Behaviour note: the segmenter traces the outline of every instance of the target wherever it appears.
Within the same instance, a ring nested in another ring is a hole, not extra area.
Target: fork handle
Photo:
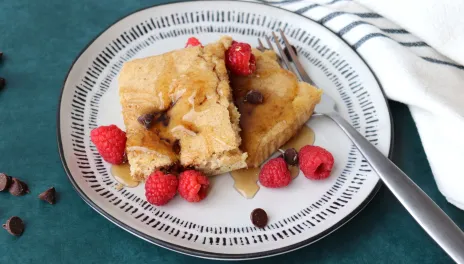
[[[460,229],[437,205],[429,196],[424,192],[403,172],[391,161],[386,157],[374,146],[342,117],[337,113],[332,112],[326,115],[338,124],[355,145],[381,179],[407,210],[422,227],[443,249],[452,259],[458,263],[464,263],[464,234]]]

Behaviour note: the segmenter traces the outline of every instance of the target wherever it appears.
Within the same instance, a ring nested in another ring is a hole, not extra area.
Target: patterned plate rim
[[[76,62],[87,49],[105,32],[110,28],[125,18],[144,10],[162,6],[192,2],[191,0],[158,4],[136,10],[118,19],[104,29],[87,44],[79,53],[73,61],[64,79],[59,98],[57,116],[57,138],[59,155],[64,169],[72,185],[81,198],[93,209],[114,224],[132,234],[146,241],[167,249],[180,253],[191,256],[209,259],[234,260],[256,259],[274,256],[290,252],[307,246],[325,237],[338,229],[352,219],[366,207],[369,202],[373,199],[383,184],[380,179],[371,192],[362,203],[349,214],[331,227],[315,236],[291,245],[277,249],[255,253],[239,254],[229,254],[215,253],[193,249],[161,240],[141,232],[122,222],[97,205],[83,192],[74,179],[65,159],[61,134],[61,124],[60,120],[62,99],[66,82]],[[344,39],[340,37],[328,27],[300,14],[292,12],[277,6],[272,6],[259,2],[252,2],[241,0],[234,1],[251,4],[262,5],[278,9],[283,12],[287,12],[302,17],[315,23],[325,28],[333,34],[350,48],[366,66],[376,81],[384,98],[389,116],[391,137],[388,158],[392,158],[394,142],[394,126],[392,116],[388,102],[383,89],[377,77],[369,66],[365,61]],[[231,2],[228,0],[216,0],[219,2]]]

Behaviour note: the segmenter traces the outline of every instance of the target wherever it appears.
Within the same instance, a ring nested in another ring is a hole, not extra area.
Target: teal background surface
[[[5,53],[4,59],[0,64],[0,76],[7,78],[7,86],[0,94],[0,170],[27,182],[32,192],[24,197],[14,197],[6,193],[0,193],[0,222],[4,223],[10,216],[18,215],[26,222],[26,230],[22,237],[17,238],[0,229],[0,263],[212,263],[213,261],[199,259],[175,253],[143,241],[112,224],[84,203],[75,191],[68,180],[61,164],[56,139],[56,115],[59,96],[64,79],[73,60],[90,41],[119,18],[141,8],[170,1],[153,1],[133,0],[129,1],[93,0],[67,1],[57,0],[0,0],[0,50]],[[386,188],[382,187],[371,203],[356,217],[331,235],[314,244],[294,252],[271,258],[253,261],[251,263],[452,263],[451,259],[430,239]],[[393,160],[401,168],[455,220],[460,227],[464,229],[464,212],[449,204],[439,192],[435,184],[414,123],[406,106],[395,102],[389,102],[395,126]],[[37,199],[37,194],[54,185],[59,193],[58,203],[52,206]]]

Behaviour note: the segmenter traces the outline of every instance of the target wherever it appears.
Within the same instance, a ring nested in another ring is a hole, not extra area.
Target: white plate
[[[331,177],[322,181],[309,181],[302,174],[287,187],[279,190],[262,188],[253,199],[245,199],[232,187],[233,181],[228,173],[212,179],[212,188],[206,200],[196,204],[187,203],[178,196],[164,207],[152,206],[145,201],[143,185],[118,191],[115,187],[116,183],[110,173],[110,165],[102,161],[89,137],[91,129],[101,125],[115,124],[124,129],[118,95],[117,76],[123,61],[162,53],[184,46],[188,37],[195,36],[205,43],[216,41],[222,35],[227,34],[238,40],[257,46],[257,38],[281,27],[298,50],[301,60],[315,82],[336,100],[342,114],[387,156],[391,143],[391,121],[388,108],[380,86],[366,64],[342,39],[325,27],[302,16],[277,8],[255,3],[228,1],[202,3],[197,1],[156,6],[136,12],[116,22],[95,39],[81,54],[72,65],[63,88],[58,116],[58,137],[61,157],[66,171],[76,190],[89,205],[118,226],[150,242],[183,253],[200,257],[222,259],[249,259],[281,254],[307,245],[327,235],[345,223],[363,208],[375,194],[380,184],[377,176],[343,133],[334,123],[324,118],[313,118],[307,123],[316,133],[315,145],[322,146],[333,153],[336,163]],[[270,225],[263,229],[254,228],[249,219],[250,212],[257,207],[267,210]]]

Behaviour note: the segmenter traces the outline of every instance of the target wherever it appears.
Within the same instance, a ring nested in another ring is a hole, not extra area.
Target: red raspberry
[[[120,164],[124,162],[125,158],[126,136],[125,132],[120,129],[115,125],[108,126],[101,126],[97,128],[92,130],[90,136],[91,136],[91,140],[95,145],[98,151],[104,160],[112,164]]]
[[[178,190],[181,197],[182,197],[189,202],[198,202],[204,199],[207,195],[209,184],[209,179],[202,173],[198,171],[194,170],[188,170],[181,173],[179,179],[179,186]]]
[[[252,53],[252,50],[250,45],[246,43],[240,43],[234,41],[226,52],[226,65],[229,70],[233,73],[237,75],[244,75],[244,76],[252,74],[256,69],[256,61],[255,57]]]
[[[291,182],[292,178],[291,179],[291,174],[283,158],[275,158],[268,161],[262,168],[259,174],[259,180],[262,185],[269,188],[278,188],[287,186]]]
[[[145,195],[149,203],[160,206],[167,204],[177,193],[178,181],[177,177],[171,174],[165,174],[160,171],[156,171],[149,176],[145,184]]]
[[[187,48],[188,47],[199,46],[203,47],[201,43],[197,38],[193,37],[192,37],[188,39],[185,47]]]
[[[307,145],[300,149],[299,156],[299,165],[300,169],[308,179],[319,180],[327,178],[330,174],[334,164],[334,159],[331,153],[322,147],[316,146]]]

